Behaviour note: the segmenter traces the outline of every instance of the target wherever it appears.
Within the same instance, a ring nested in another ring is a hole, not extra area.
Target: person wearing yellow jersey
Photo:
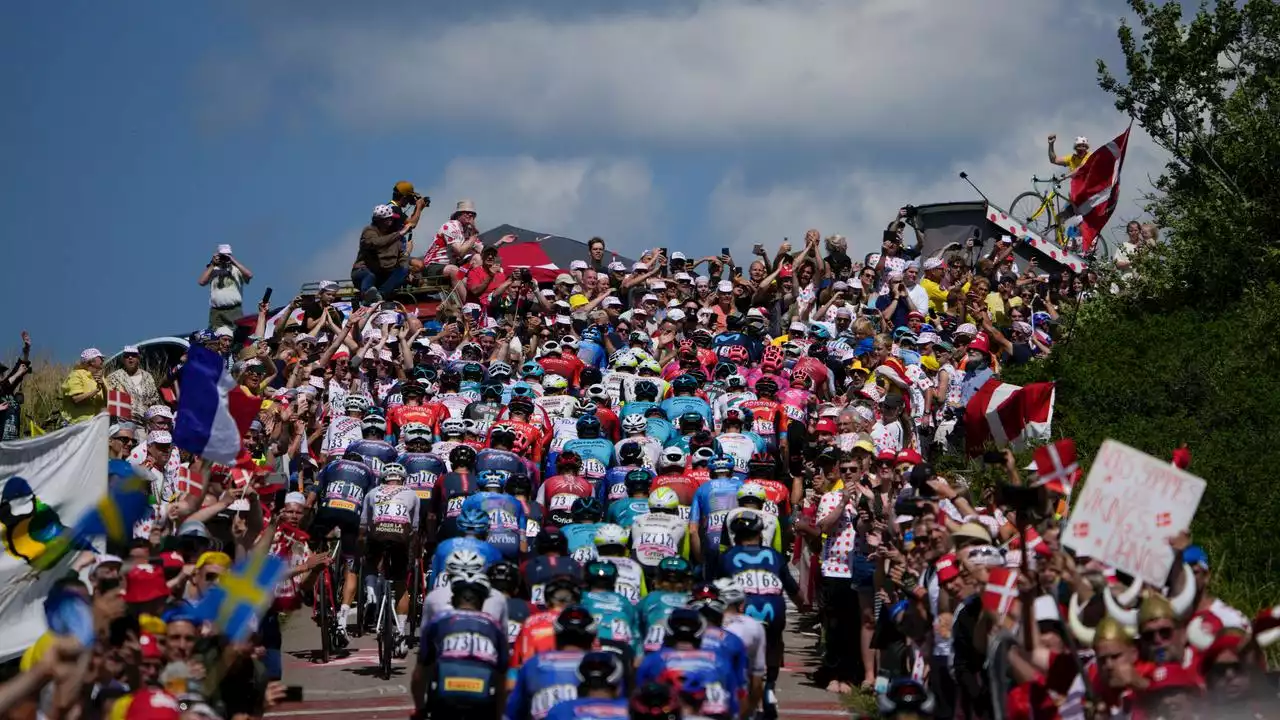
[[[80,361],[63,382],[61,388],[61,418],[67,423],[75,423],[90,419],[105,409],[107,389],[103,372],[104,356],[97,348],[87,348],[80,355]]]
[[[1069,173],[1073,173],[1083,165],[1090,155],[1090,146],[1086,137],[1080,136],[1075,139],[1073,153],[1069,155],[1058,156],[1055,151],[1056,134],[1049,134],[1048,139],[1048,154],[1050,163],[1067,168]]]
[[[927,292],[930,315],[941,315],[946,313],[949,293],[940,286],[945,270],[945,263],[941,258],[931,257],[923,261],[924,278],[920,280],[919,285]]]

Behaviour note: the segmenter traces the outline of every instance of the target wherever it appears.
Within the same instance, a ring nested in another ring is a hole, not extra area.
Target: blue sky
[[[0,120],[6,191],[0,195],[0,226],[8,256],[0,348],[15,347],[20,329],[31,330],[38,349],[66,359],[90,344],[110,353],[132,340],[194,329],[205,320],[208,293],[194,282],[217,243],[229,243],[256,275],[251,299],[269,284],[283,300],[304,280],[347,276],[359,229],[396,180],[410,179],[434,198],[426,223],[439,224],[459,198],[475,199],[483,228],[505,222],[582,238],[599,233],[623,253],[661,245],[705,253],[800,237],[808,227],[848,236],[854,249],[866,251],[898,205],[969,199],[954,173],[965,168],[997,202],[1011,199],[1034,173],[1046,174],[1044,135],[1057,132],[1063,150],[1078,133],[1101,143],[1123,130],[1126,121],[1095,86],[1094,58],[1116,59],[1115,25],[1125,8],[1119,0],[1088,0],[1064,5],[1003,0],[696,0],[661,2],[481,2],[406,12],[404,4],[335,2],[99,3],[77,0],[56,4],[15,3],[0,28],[0,71],[8,95]],[[1161,161],[1144,137],[1137,137],[1125,166],[1129,200],[1145,190]],[[1138,216],[1138,205],[1127,201],[1116,218]]]

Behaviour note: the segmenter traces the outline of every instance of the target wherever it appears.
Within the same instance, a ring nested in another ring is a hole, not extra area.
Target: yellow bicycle
[[[1033,186],[1048,185],[1048,191],[1043,193],[1038,188],[1019,194],[1010,205],[1009,215],[1018,222],[1045,239],[1052,238],[1060,248],[1067,249],[1074,241],[1064,224],[1064,213],[1070,206],[1068,197],[1060,191],[1060,187],[1069,177],[1064,175],[1042,179],[1033,176]]]

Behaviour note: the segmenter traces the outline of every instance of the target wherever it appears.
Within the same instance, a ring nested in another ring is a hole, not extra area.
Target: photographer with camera
[[[253,273],[233,256],[231,246],[227,244],[220,244],[198,280],[199,286],[210,286],[210,299],[209,328],[215,330],[221,327],[234,328],[236,322],[243,316],[242,298],[242,288],[252,280]]]

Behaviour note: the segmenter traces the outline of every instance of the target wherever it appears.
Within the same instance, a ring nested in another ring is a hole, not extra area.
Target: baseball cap
[[[647,302],[653,302],[657,303],[659,300],[657,296],[653,294],[649,293],[644,295],[641,300],[642,303]]]
[[[132,422],[119,422],[110,426],[109,433],[109,437],[115,437],[121,435],[132,437],[137,427]]]
[[[603,306],[608,307],[619,307],[623,305],[620,299],[614,296],[608,296],[602,303]]]
[[[683,310],[677,308],[673,308],[667,312],[667,319],[672,321],[679,322],[685,320],[686,316]]]
[[[954,553],[948,553],[940,558],[935,564],[935,568],[939,581],[944,583],[953,579],[959,575],[959,571],[957,567],[957,559]]]
[[[717,286],[717,291],[720,292],[727,293],[732,292],[733,288],[732,282],[725,280],[719,282]]]
[[[607,268],[609,271],[622,272],[626,272],[626,266],[622,262],[615,261],[608,264]]]
[[[680,261],[684,261],[687,259],[684,253],[679,251],[676,251],[671,254],[670,259],[673,262],[678,260]]]
[[[692,282],[693,280],[692,276],[685,272],[681,272],[674,275],[674,279],[678,282]]]
[[[570,264],[570,270],[583,270],[588,268],[588,264],[582,260],[573,260]]]
[[[838,432],[838,428],[834,420],[828,417],[823,417],[816,424],[816,433],[824,433],[835,434]]]
[[[650,289],[655,290],[666,290],[667,287],[664,281],[659,280],[651,283],[650,285]]]
[[[562,273],[557,275],[555,279],[555,284],[568,284],[572,285],[575,281],[573,277],[567,273]]]
[[[169,595],[169,589],[161,569],[148,563],[143,563],[135,566],[126,573],[124,598],[127,603],[144,603]]]
[[[159,430],[149,432],[147,438],[149,444],[160,445],[171,445],[173,441],[172,436],[168,431]]]

